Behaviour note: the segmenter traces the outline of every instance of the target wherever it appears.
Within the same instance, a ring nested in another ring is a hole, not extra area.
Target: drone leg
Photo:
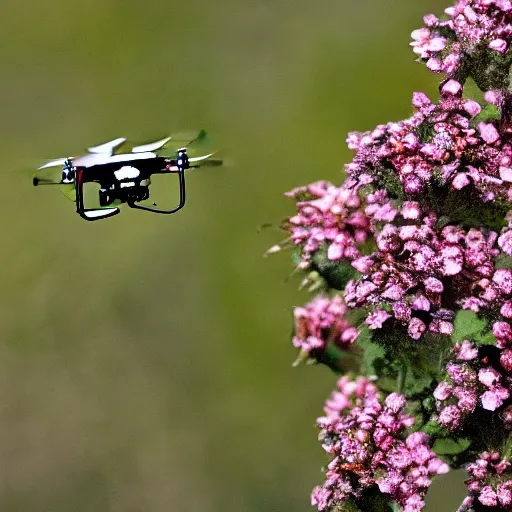
[[[165,210],[154,208],[147,206],[139,204],[132,200],[128,201],[128,205],[132,208],[140,209],[148,211],[155,213],[167,214],[171,214],[176,212],[184,207],[186,198],[185,181],[185,172],[183,168],[180,168],[178,171],[179,176],[180,194],[180,201],[178,206],[170,210]]]
[[[77,213],[84,219],[88,221],[94,221],[110,217],[116,215],[120,212],[119,208],[86,209],[84,206],[83,189],[83,169],[77,169],[75,177],[76,203]]]

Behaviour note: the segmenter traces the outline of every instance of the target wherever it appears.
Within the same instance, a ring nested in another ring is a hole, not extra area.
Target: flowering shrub
[[[346,180],[339,186],[323,181],[294,189],[285,195],[295,201],[297,212],[281,225],[290,237],[268,252],[291,248],[297,269],[305,274],[303,283],[320,294],[305,306],[295,308],[293,344],[299,351],[298,363],[304,360],[324,364],[341,375],[336,390],[325,404],[325,415],[317,420],[322,448],[329,454],[324,483],[313,490],[311,502],[321,512],[415,512],[423,510],[425,496],[433,478],[452,469],[466,468],[468,495],[457,512],[512,511],[512,85],[509,81],[512,61],[512,0],[460,0],[441,17],[425,15],[423,28],[412,32],[412,49],[431,71],[443,74],[437,102],[420,93],[413,94],[414,115],[403,121],[391,122],[364,133],[349,133],[346,143],[356,154],[346,168]]]

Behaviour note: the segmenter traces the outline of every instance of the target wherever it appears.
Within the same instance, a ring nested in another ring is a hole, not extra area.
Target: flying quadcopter
[[[183,138],[168,137],[152,143],[132,147],[128,152],[119,152],[127,142],[125,138],[118,138],[100,145],[88,148],[88,154],[77,157],[67,157],[51,161],[41,166],[33,177],[33,185],[59,185],[62,193],[69,199],[76,203],[76,211],[84,219],[90,221],[108,218],[120,213],[119,205],[126,204],[132,208],[140,209],[156,213],[167,214],[175,213],[185,205],[185,170],[206,166],[215,166],[222,165],[222,160],[213,159],[214,152],[208,152],[204,149],[208,139],[205,131],[201,131],[197,136],[184,142]],[[150,183],[160,175],[173,175],[178,178],[178,192],[171,208],[159,208],[156,202],[150,199]]]

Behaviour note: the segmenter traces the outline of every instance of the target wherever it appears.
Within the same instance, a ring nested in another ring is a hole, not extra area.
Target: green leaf
[[[351,266],[348,262],[344,261],[335,262],[328,259],[325,247],[320,249],[313,255],[312,262],[312,268],[318,272],[325,280],[330,288],[337,290],[343,290],[348,282],[349,281],[357,276],[358,274],[357,270]]]
[[[478,316],[474,312],[467,310],[461,310],[456,313],[454,324],[454,330],[452,334],[452,339],[455,341],[462,341],[466,339],[473,339],[474,336],[480,334],[487,324],[486,320],[478,318]]]
[[[423,123],[417,127],[415,131],[418,138],[422,143],[427,143],[431,141],[435,135],[435,131],[432,124],[427,122]]]
[[[454,341],[459,342],[466,340],[474,341],[479,344],[493,344],[496,340],[492,332],[488,328],[488,324],[487,320],[479,318],[475,312],[464,310],[460,310],[456,315],[454,323],[454,331],[451,336]]]
[[[400,198],[400,199],[404,197],[404,191],[403,186],[395,172],[396,171],[386,169],[379,173],[379,178],[387,192],[389,197],[394,198]]]
[[[292,263],[294,267],[297,267],[301,261],[301,253],[300,249],[296,248],[297,249],[294,249],[291,255],[291,257]]]
[[[473,100],[481,104],[485,104],[485,99],[484,94],[471,77],[469,77],[464,84],[464,98]]]
[[[432,375],[428,374],[415,373],[408,371],[406,375],[402,392],[406,397],[410,397],[418,394],[422,392],[431,386],[433,379]]]
[[[468,449],[471,444],[471,440],[464,438],[457,439],[449,438],[437,438],[434,444],[433,450],[436,454],[441,455],[456,455],[462,453]]]
[[[501,116],[496,106],[492,104],[488,103],[483,107],[481,112],[472,120],[472,124],[475,126],[481,122],[489,122],[495,120],[499,120]]]
[[[361,509],[350,499],[337,504],[332,508],[332,512],[361,512]]]
[[[510,256],[506,254],[501,254],[495,258],[495,267],[499,269],[512,269],[512,256]]]
[[[447,430],[443,427],[436,421],[431,420],[423,426],[422,431],[431,436],[437,436],[443,433]]]
[[[363,326],[360,330],[360,334],[355,343],[357,347],[361,349],[362,356],[361,367],[362,373],[366,375],[373,375],[377,373],[376,362],[385,360],[386,353],[385,348],[372,341],[372,331],[367,326]]]

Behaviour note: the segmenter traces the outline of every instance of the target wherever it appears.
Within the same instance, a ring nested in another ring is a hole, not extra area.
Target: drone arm
[[[188,158],[187,166],[183,170],[191,170],[196,169],[202,167],[215,167],[223,165],[223,160],[219,159],[212,159],[211,157],[214,153],[200,157]],[[158,174],[179,173],[180,168],[178,165],[178,159],[174,158],[170,159],[165,159],[166,166],[162,169],[156,172]]]
[[[111,217],[120,213],[119,208],[110,208],[88,209],[84,208],[83,187],[83,169],[77,169],[75,176],[76,200],[77,213],[84,219],[88,221],[93,221]]]

